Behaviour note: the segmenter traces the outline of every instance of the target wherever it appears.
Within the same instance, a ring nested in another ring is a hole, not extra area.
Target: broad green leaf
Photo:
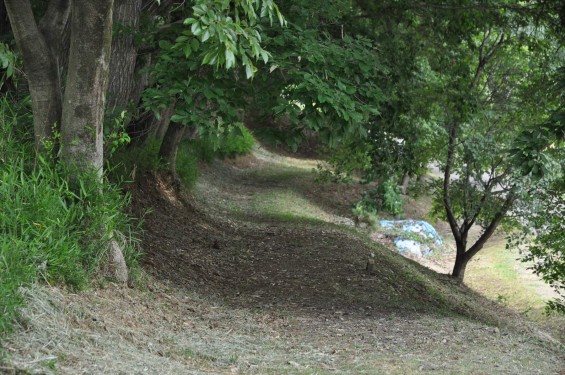
[[[176,115],[171,116],[171,121],[177,123],[182,123],[187,120],[187,117],[184,115],[174,114]]]
[[[230,69],[231,67],[235,65],[235,56],[232,50],[230,49],[226,49],[225,54],[226,65],[226,69]]]
[[[210,32],[207,28],[206,32],[205,30],[201,38],[202,43],[203,42],[206,42],[210,37]]]
[[[250,64],[252,63],[249,63],[245,65],[246,76],[247,78],[248,79],[252,77],[253,77],[254,74],[252,65]]]
[[[184,54],[187,59],[191,54],[192,51],[190,46],[189,44],[185,44],[184,48],[183,49]]]
[[[202,29],[199,22],[196,22],[192,24],[191,28],[192,34],[196,36],[200,36],[202,33]]]

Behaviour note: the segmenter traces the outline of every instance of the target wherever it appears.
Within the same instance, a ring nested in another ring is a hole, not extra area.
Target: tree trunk
[[[173,122],[171,122],[166,132],[161,145],[159,152],[159,157],[166,162],[170,170],[174,174],[176,174],[176,159],[178,147],[186,129],[186,126]]]
[[[458,226],[453,210],[450,197],[451,172],[453,165],[453,161],[455,154],[456,145],[458,137],[457,125],[453,124],[449,124],[449,138],[447,158],[445,168],[443,182],[443,203],[450,228],[456,242],[461,242],[461,232]]]
[[[94,171],[101,179],[103,171],[103,123],[108,80],[112,33],[112,16],[113,0],[73,0],[72,5],[71,39],[68,71],[64,102],[61,131],[62,141],[62,158],[65,163],[80,172]],[[116,240],[117,233],[113,232],[109,243],[114,269],[114,274],[118,281],[125,283],[129,280],[127,268],[120,245]]]
[[[5,0],[6,9],[9,17],[15,39],[24,61],[24,70],[27,76],[32,104],[34,128],[35,146],[37,151],[42,151],[44,147],[44,141],[53,135],[53,127],[57,124],[61,124],[62,96],[57,61],[44,35],[40,30],[35,20],[29,0]],[[45,27],[49,32],[49,39],[56,37],[57,29],[65,14],[60,14],[60,18],[51,24],[51,28]],[[65,4],[69,5],[63,0],[56,0],[49,4],[48,13],[50,9],[57,8],[64,11]]]
[[[405,172],[402,179],[401,184],[401,191],[403,195],[406,195],[407,193],[411,177],[409,173],[407,172]]]
[[[137,103],[136,98],[131,97],[134,91],[137,83],[135,77],[134,78],[137,59],[137,50],[134,39],[135,34],[138,30],[142,4],[142,0],[115,0],[113,13],[114,33],[112,40],[112,48],[110,66],[110,76],[108,90],[107,110],[111,113],[122,110],[127,106],[129,101],[133,99]]]
[[[71,0],[51,0],[45,13],[39,23],[39,29],[42,33],[56,63],[58,72],[59,84],[61,87],[63,67],[65,69],[68,62],[68,44],[70,40],[70,24],[69,19],[71,7]]]
[[[467,265],[470,259],[467,255],[466,253],[457,253],[456,258],[454,266],[452,273],[452,277],[457,279],[461,281],[465,278],[464,277]]]
[[[160,119],[161,120],[157,121],[155,132],[155,137],[158,139],[164,139],[167,130],[171,121],[172,116],[175,114],[175,106],[177,101],[178,100],[174,99],[167,109],[163,110],[161,113]]]
[[[70,45],[71,25],[70,18],[71,0],[52,0],[45,14],[42,18],[39,24],[39,29],[44,35],[48,45],[51,50],[57,65],[60,89],[63,97],[65,78],[68,66]]]
[[[71,45],[61,129],[63,161],[69,165],[73,165],[81,171],[92,169],[101,177],[103,164],[103,122],[108,78],[112,31],[112,10],[113,0],[74,0],[72,4]]]

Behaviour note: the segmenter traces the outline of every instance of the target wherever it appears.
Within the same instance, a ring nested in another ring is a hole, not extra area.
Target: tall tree
[[[54,126],[60,126],[62,145],[62,159],[73,171],[89,173],[93,171],[101,178],[103,163],[103,123],[110,57],[112,30],[112,14],[113,0],[51,0],[43,19],[37,24],[29,0],[15,1],[9,0],[5,2],[16,42],[24,60],[24,68],[29,83],[34,119],[34,132],[36,149],[41,152],[44,142],[52,135]],[[65,101],[62,100],[62,86],[60,78],[62,67],[60,55],[62,50],[61,40],[70,15],[71,17],[71,36],[68,71],[65,87]],[[111,250],[117,278],[123,282],[127,282],[128,274],[122,252],[115,238],[111,238],[109,244]]]
[[[388,73],[380,82],[386,97],[377,114],[370,119],[370,136],[361,142],[357,141],[357,149],[367,153],[367,158],[359,158],[364,164],[368,159],[372,165],[367,177],[383,179],[391,175],[396,178],[398,171],[419,171],[435,159],[443,170],[443,180],[437,182],[435,210],[449,223],[456,245],[456,260],[452,273],[453,277],[463,279],[468,262],[483,248],[486,242],[503,223],[512,223],[512,206],[531,189],[509,154],[521,130],[542,122],[555,107],[555,99],[547,94],[547,77],[555,68],[558,57],[557,39],[546,31],[555,27],[556,16],[564,7],[556,2],[535,1],[530,4],[488,1],[437,2],[429,4],[407,1],[383,1],[378,2],[358,1],[361,19],[372,26],[372,37],[386,53],[379,56]],[[476,240],[471,237],[471,229],[481,227],[482,231]]]
[[[101,176],[103,167],[103,124],[109,69],[112,34],[112,14],[113,0],[72,0],[71,38],[70,55],[63,110],[61,131],[62,143],[62,158],[68,164],[78,164],[81,170],[92,168]]]
[[[60,79],[60,65],[58,61],[58,46],[62,37],[63,31],[70,13],[70,0],[54,0],[50,1],[47,11],[38,25],[34,17],[30,0],[4,0],[15,39],[24,61],[24,69],[28,80],[34,116],[34,130],[35,144],[38,151],[43,149],[43,141],[52,136],[54,126],[60,126],[62,113],[62,87]]]
[[[138,85],[138,80],[136,76],[136,70],[138,49],[135,40],[136,35],[139,31],[142,6],[142,0],[115,0],[114,4],[113,15],[114,34],[112,40],[112,46],[110,64],[110,74],[107,103],[107,109],[109,113],[115,113],[116,111],[125,109],[131,99],[137,104],[136,90]]]

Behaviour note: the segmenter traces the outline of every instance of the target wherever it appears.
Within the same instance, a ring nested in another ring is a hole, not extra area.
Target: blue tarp
[[[442,239],[436,231],[434,227],[425,221],[417,220],[382,220],[378,222],[383,228],[392,229],[399,229],[403,231],[417,234],[430,239],[433,239],[436,245],[440,245],[444,244]],[[398,250],[401,254],[405,254],[409,253],[420,256],[429,256],[431,252],[430,247],[413,239],[407,239],[400,236],[394,239],[394,241]]]

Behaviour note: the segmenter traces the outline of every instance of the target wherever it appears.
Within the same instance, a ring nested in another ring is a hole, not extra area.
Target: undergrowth
[[[156,171],[164,168],[166,164],[159,160],[158,154],[160,145],[160,141],[154,138],[149,138],[144,143],[133,145],[127,148],[121,148],[111,156],[109,163],[109,169],[113,180],[119,181],[122,180],[133,180],[137,174],[149,171]]]
[[[392,179],[388,179],[381,184],[375,189],[370,189],[364,192],[362,198],[354,204],[352,211],[358,220],[369,223],[373,227],[378,219],[378,214],[382,212],[386,212],[396,216],[402,215],[403,211],[404,201],[397,186]]]
[[[216,139],[206,136],[182,141],[178,149],[176,163],[176,172],[183,185],[188,188],[192,188],[196,182],[198,175],[198,162],[210,163],[215,159],[221,159],[249,153],[253,150],[256,140],[249,130],[241,124],[236,124],[228,134]],[[110,162],[112,171],[112,175],[115,180],[134,179],[136,174],[151,171],[157,171],[166,169],[166,164],[159,159],[159,151],[161,140],[154,138],[150,138],[142,144],[120,150],[113,155]]]
[[[136,265],[137,253],[134,246],[136,226],[124,210],[129,203],[129,198],[123,195],[117,186],[100,180],[89,174],[72,174],[50,156],[35,155],[30,137],[23,133],[18,112],[26,113],[30,108],[14,109],[15,104],[3,97],[0,101],[0,214],[0,323],[0,336],[10,331],[17,314],[17,309],[23,302],[18,288],[37,282],[67,286],[74,290],[84,288],[94,276],[107,259],[107,251],[110,237],[114,232],[124,234],[127,241],[123,250],[129,267]]]
[[[255,138],[251,132],[242,124],[235,124],[229,133],[218,138],[210,137],[202,137],[186,142],[185,147],[189,148],[198,160],[209,163],[216,158],[223,158],[246,154],[251,152],[256,142]]]

